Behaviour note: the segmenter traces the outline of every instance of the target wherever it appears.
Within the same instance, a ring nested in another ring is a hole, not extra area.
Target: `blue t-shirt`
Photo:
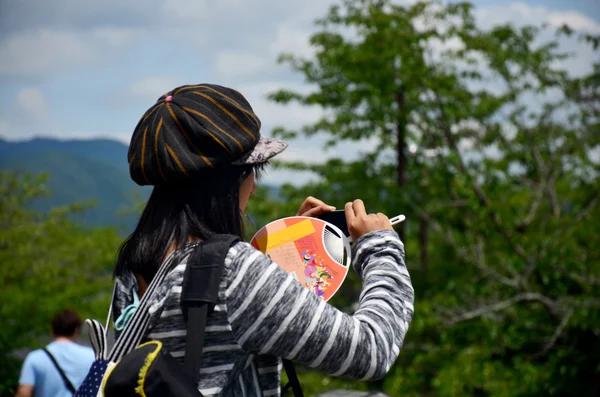
[[[41,349],[30,352],[24,362],[19,380],[19,385],[34,385],[34,397],[71,397],[72,395],[67,388],[59,372],[45,352]],[[94,354],[92,349],[73,342],[62,341],[58,342],[54,341],[45,347],[54,357],[72,384],[77,389],[83,381],[89,370],[94,360]]]

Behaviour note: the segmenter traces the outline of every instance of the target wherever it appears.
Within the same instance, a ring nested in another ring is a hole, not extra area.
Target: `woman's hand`
[[[393,230],[393,228],[388,217],[384,213],[372,214],[367,214],[363,201],[358,199],[345,204],[345,211],[346,219],[349,231],[353,241],[356,241],[359,237],[372,231],[387,229],[389,230]]]
[[[297,216],[316,217],[326,212],[330,212],[335,210],[336,208],[332,206],[327,204],[320,200],[309,195],[305,200],[300,207],[297,213]]]

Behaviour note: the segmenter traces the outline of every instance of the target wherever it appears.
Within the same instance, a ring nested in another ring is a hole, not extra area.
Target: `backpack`
[[[92,319],[85,320],[90,332],[90,340],[95,352],[96,358],[83,382],[76,392],[74,397],[123,397],[143,395],[147,397],[203,397],[197,387],[199,379],[203,340],[207,315],[213,310],[216,301],[225,258],[230,248],[240,238],[228,235],[217,235],[198,244],[190,255],[184,277],[181,299],[182,312],[187,323],[187,336],[184,364],[183,368],[163,347],[160,341],[151,341],[141,344],[141,340],[147,329],[150,319],[148,312],[149,298],[181,258],[181,253],[175,253],[162,264],[144,294],[137,309],[109,353],[107,347],[107,331],[111,315],[112,301],[105,329],[100,322]]]
[[[163,347],[161,341],[150,341],[139,345],[149,323],[148,306],[148,299],[182,257],[176,254],[163,263],[144,294],[137,309],[109,353],[107,347],[107,332],[112,310],[111,302],[105,328],[98,320],[89,319],[85,321],[89,329],[90,339],[96,355],[96,359],[74,397],[140,397],[203,397],[198,388],[204,333],[207,316],[214,308],[217,298],[225,258],[231,246],[239,240],[237,236],[223,235],[216,235],[198,244],[190,255],[184,276],[181,299],[182,312],[187,324],[187,334],[196,336],[186,339],[186,348],[183,368]],[[282,394],[291,389],[295,397],[304,397],[292,362],[283,359],[283,365],[290,381],[282,388]]]

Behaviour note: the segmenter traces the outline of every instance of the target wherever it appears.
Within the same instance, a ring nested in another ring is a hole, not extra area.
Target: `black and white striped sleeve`
[[[404,246],[394,231],[376,231],[363,236],[356,241],[353,248],[354,267],[364,282],[358,308],[353,316],[342,312],[318,298],[270,260],[267,256],[245,243],[239,243],[231,249],[226,260],[227,280],[226,298],[229,321],[239,345],[245,350],[260,354],[268,354],[290,359],[334,375],[364,380],[377,379],[385,375],[397,358],[413,314],[414,291],[404,261]]]

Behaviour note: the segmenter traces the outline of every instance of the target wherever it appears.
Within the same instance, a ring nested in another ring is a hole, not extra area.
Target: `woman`
[[[357,200],[344,206],[353,241],[353,261],[355,269],[364,282],[358,308],[353,316],[347,315],[319,299],[259,251],[243,241],[233,245],[227,255],[216,307],[207,320],[199,388],[204,396],[276,396],[280,394],[281,358],[289,359],[333,375],[365,380],[381,378],[396,360],[413,314],[413,290],[404,262],[404,247],[384,214],[366,214],[362,201]],[[121,248],[115,270],[117,289],[114,309],[117,328],[121,330],[125,323],[124,309],[144,292],[163,260],[177,249],[184,257],[150,300],[151,323],[146,337],[159,340],[172,355],[182,361],[185,350],[185,323],[179,306],[182,281],[191,242],[204,239],[217,232],[243,236],[242,215],[249,199],[255,190],[255,179],[270,158],[287,148],[286,142],[261,137],[259,120],[242,94],[229,88],[206,84],[179,87],[164,95],[143,115],[134,132],[128,154],[132,180],[141,185],[153,185],[154,189],[134,231]],[[301,206],[298,215],[315,216],[334,208],[310,196]]]

